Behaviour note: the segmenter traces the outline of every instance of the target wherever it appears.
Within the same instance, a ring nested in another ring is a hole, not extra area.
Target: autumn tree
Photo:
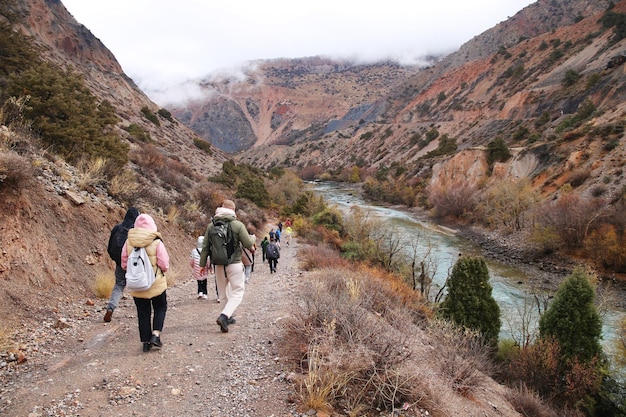
[[[492,294],[492,288],[489,282],[489,274],[486,262],[483,258],[462,256],[456,263],[447,282],[448,292],[446,297],[440,305],[441,315],[459,325],[478,331],[483,335],[485,342],[496,345],[501,324],[500,309]]]
[[[498,227],[503,227],[509,230],[514,230],[518,231],[522,230],[525,224],[525,215],[535,204],[538,200],[538,193],[531,186],[528,180],[521,180],[519,181],[502,181],[498,183],[486,193],[486,204],[482,205],[482,212],[486,223]]]

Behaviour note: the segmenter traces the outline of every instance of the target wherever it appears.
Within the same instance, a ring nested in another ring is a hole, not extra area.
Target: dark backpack
[[[234,240],[232,234],[230,222],[222,219],[213,219],[212,224],[214,225],[208,229],[208,240],[209,256],[212,264],[219,265],[226,265],[230,264],[232,256],[235,250]]]
[[[272,242],[267,246],[266,253],[267,258],[278,259],[280,258],[280,253],[278,247],[275,243]]]
[[[128,229],[120,225],[116,225],[112,230],[107,249],[107,251],[111,259],[115,261],[117,264],[121,264],[121,252],[128,235]]]

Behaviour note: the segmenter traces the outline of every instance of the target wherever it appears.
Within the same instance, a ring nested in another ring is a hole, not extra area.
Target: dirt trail
[[[283,320],[290,315],[291,302],[303,277],[296,263],[297,242],[293,240],[290,248],[283,244],[277,274],[270,274],[267,263],[262,263],[260,252],[256,257],[256,263],[242,303],[235,313],[236,322],[227,333],[221,333],[215,321],[223,305],[217,303],[212,293],[207,301],[196,299],[196,282],[190,278],[190,273],[180,277],[177,285],[168,289],[168,310],[162,337],[163,349],[144,353],[139,340],[135,306],[130,296],[122,300],[110,323],[102,322],[106,300],[98,300],[97,305],[84,308],[88,317],[70,325],[69,331],[51,329],[39,352],[19,367],[19,372],[2,382],[0,415],[29,417],[44,416],[287,416],[296,414],[294,405],[287,402],[291,387],[285,380],[286,371],[279,359],[276,344]],[[215,287],[210,275],[209,288]]]

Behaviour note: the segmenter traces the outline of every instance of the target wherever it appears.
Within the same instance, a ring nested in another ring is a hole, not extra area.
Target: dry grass
[[[299,384],[298,391],[302,404],[309,409],[313,409],[328,412],[334,409],[332,405],[336,399],[343,395],[346,386],[350,379],[350,375],[328,366],[319,351],[319,346],[311,345],[308,350],[308,371]]]
[[[13,152],[7,152],[9,153],[0,154],[0,190],[4,192],[9,191],[20,191],[28,188],[33,184],[35,175],[35,170],[28,159]]]
[[[97,274],[95,279],[92,285],[92,288],[97,297],[103,299],[108,299],[112,292],[113,288],[115,284],[115,276],[113,271],[108,271],[104,272],[101,272]]]
[[[448,377],[454,390],[464,396],[469,396],[471,391],[481,386],[487,375],[495,374],[496,366],[492,360],[493,350],[483,344],[481,335],[477,332],[458,328],[448,321],[437,320],[430,323],[428,329],[433,339],[437,341],[438,357],[442,373]]]
[[[15,347],[15,343],[12,338],[12,333],[9,327],[0,327],[0,352],[4,352],[9,351]]]
[[[524,385],[522,385],[508,391],[506,397],[507,399],[515,409],[519,413],[524,417],[556,417],[559,415],[548,406],[544,404],[541,398],[533,391],[529,389]]]
[[[170,268],[165,274],[168,289],[170,287],[174,287],[177,283],[181,274],[180,275],[180,271],[176,268]]]
[[[113,177],[110,181],[108,185],[108,192],[114,197],[118,197],[124,199],[133,194],[139,187],[137,180],[136,174],[130,170],[124,169],[117,175]]]
[[[91,190],[96,186],[106,182],[106,177],[105,173],[107,168],[107,159],[100,157],[92,159],[81,159],[76,166],[78,173],[78,184],[82,190]]]
[[[284,340],[281,344],[282,356],[288,359],[302,375],[297,386],[302,402],[306,407],[324,411],[341,410],[351,416],[379,415],[381,410],[393,412],[402,408],[410,408],[417,405],[432,412],[437,408],[439,396],[419,381],[425,380],[409,362],[413,353],[411,345],[418,327],[413,325],[415,313],[403,304],[402,299],[380,277],[364,275],[361,270],[343,267],[316,271],[311,276],[310,285],[305,291],[293,319],[287,322]],[[387,305],[382,313],[376,310],[383,304]],[[371,291],[379,293],[374,297]]]
[[[308,246],[300,250],[300,268],[309,271],[322,268],[327,268],[331,269],[338,268],[350,268],[350,262],[342,258],[337,252],[337,251],[327,246],[319,246]]]
[[[167,214],[167,219],[168,223],[173,224],[177,224],[181,217],[181,210],[175,205],[170,205]]]

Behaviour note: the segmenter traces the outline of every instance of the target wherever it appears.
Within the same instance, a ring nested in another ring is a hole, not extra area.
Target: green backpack
[[[230,221],[219,219],[213,219],[212,223],[212,227],[209,228],[208,235],[209,245],[208,243],[210,261],[212,264],[219,265],[227,265],[231,263],[231,258],[235,250],[234,241],[230,224]]]

